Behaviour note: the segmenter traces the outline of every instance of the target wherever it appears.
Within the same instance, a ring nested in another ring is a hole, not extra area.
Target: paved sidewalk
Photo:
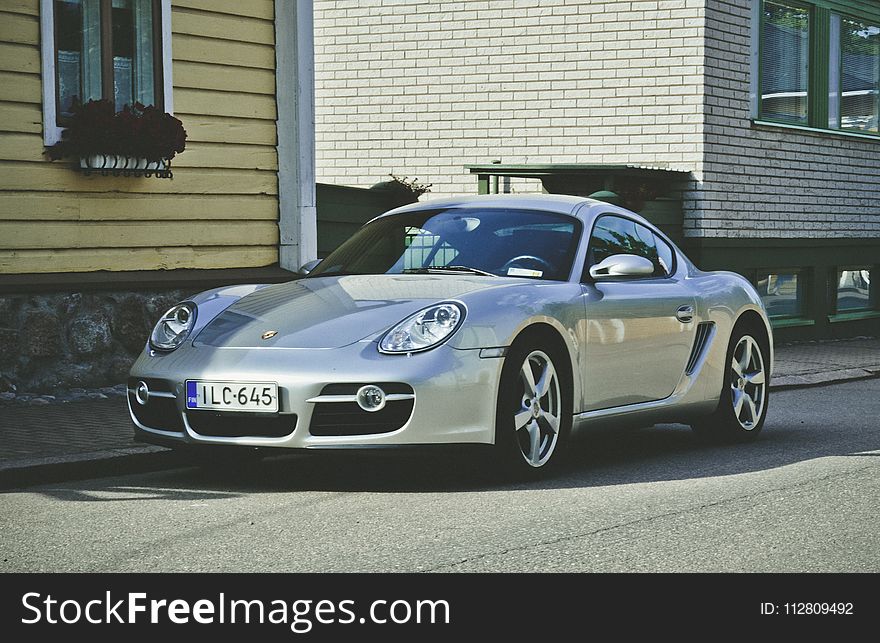
[[[847,340],[837,340],[815,341],[780,345],[776,347],[776,362],[770,389],[797,387],[823,384],[829,382],[880,376],[880,338],[858,338]]]
[[[134,442],[125,397],[112,397],[105,399],[38,405],[0,406],[0,489],[39,482],[95,476],[136,467],[151,467],[159,465],[168,457],[167,449]]]
[[[0,406],[0,489],[35,483],[160,468],[178,463],[180,459],[166,449],[134,443],[125,397],[111,397],[107,399],[33,405]],[[808,342],[777,346],[776,363],[771,389],[793,388],[868,377],[880,376],[880,338],[859,338],[851,340]]]

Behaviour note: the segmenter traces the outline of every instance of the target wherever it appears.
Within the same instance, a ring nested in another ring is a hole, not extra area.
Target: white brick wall
[[[880,237],[880,141],[864,140],[830,134],[752,127],[750,119],[749,88],[750,76],[750,0],[708,0],[706,16],[706,97],[705,154],[699,203],[686,215],[687,235],[713,237]],[[736,226],[730,226],[730,218],[736,219]]]
[[[702,237],[880,237],[880,143],[826,134],[753,127],[750,120],[750,0],[476,0],[436,2],[413,0],[315,0],[317,180],[364,187],[386,179],[390,172],[433,183],[431,196],[476,192],[476,180],[463,166],[500,159],[505,163],[615,163],[662,164],[694,172],[698,190],[685,195],[685,234]],[[540,184],[513,179],[513,191],[536,191]]]
[[[416,0],[315,0],[317,172],[319,181],[365,187],[388,178],[389,171],[434,184],[430,196],[476,192],[476,180],[463,166],[500,159],[505,163],[611,163],[668,164],[673,168],[699,171],[702,148],[703,0],[482,0],[423,2]],[[535,191],[535,182],[512,181],[514,191]]]

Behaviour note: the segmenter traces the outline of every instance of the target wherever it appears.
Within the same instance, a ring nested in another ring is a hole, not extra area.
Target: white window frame
[[[40,0],[42,97],[43,115],[43,137],[45,146],[50,146],[60,141],[64,128],[57,125],[56,103],[55,48],[54,0]],[[161,27],[163,94],[163,110],[173,114],[171,32],[171,0],[161,0]]]

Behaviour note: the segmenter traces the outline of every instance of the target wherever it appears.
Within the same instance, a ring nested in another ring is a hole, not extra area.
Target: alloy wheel
[[[757,426],[762,416],[766,399],[766,376],[763,358],[759,344],[750,335],[744,335],[738,342],[733,352],[732,359],[730,366],[731,372],[731,399],[734,415],[742,428],[749,431]]]
[[[519,374],[520,392],[519,407],[514,414],[514,425],[521,454],[529,465],[536,468],[543,466],[550,458],[558,442],[560,430],[561,410],[561,401],[559,377],[550,357],[544,351],[536,350],[529,353],[522,365]]]

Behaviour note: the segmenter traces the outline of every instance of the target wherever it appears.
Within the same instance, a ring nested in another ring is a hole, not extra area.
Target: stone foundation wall
[[[33,394],[61,394],[72,389],[88,389],[113,386],[125,381],[132,363],[145,345],[152,327],[163,312],[190,294],[181,290],[142,291],[118,291],[78,292],[0,295],[0,393]]]

